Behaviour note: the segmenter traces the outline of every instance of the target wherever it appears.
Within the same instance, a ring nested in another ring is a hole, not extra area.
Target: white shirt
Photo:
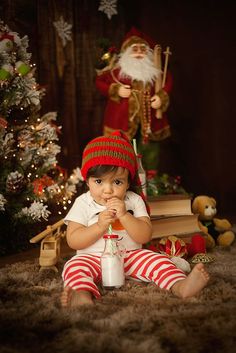
[[[90,226],[98,221],[98,214],[106,209],[106,206],[98,205],[93,199],[89,191],[76,198],[76,199],[72,207],[66,216],[64,221],[67,225],[69,220],[71,221],[79,223],[85,226]],[[126,210],[131,212],[135,217],[149,217],[145,204],[142,198],[137,194],[131,191],[126,192],[125,200]],[[119,243],[124,246],[126,250],[133,250],[138,249],[142,247],[142,245],[133,240],[128,234],[125,230],[115,230],[115,234],[119,235],[119,239],[121,239]],[[77,254],[82,253],[88,253],[103,252],[105,244],[105,242],[102,237],[90,246],[84,249],[77,250]]]

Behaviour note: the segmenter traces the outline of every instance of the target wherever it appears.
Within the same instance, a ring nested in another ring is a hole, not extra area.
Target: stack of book
[[[198,215],[192,213],[191,204],[191,197],[187,195],[183,194],[173,194],[169,195],[163,195],[158,197],[152,198],[148,197],[148,204],[150,208],[150,212],[153,229],[152,239],[156,239],[171,236],[169,235],[174,235],[178,237],[185,238],[185,242],[188,238],[190,240],[192,235],[198,233],[202,233],[201,229],[199,228]]]

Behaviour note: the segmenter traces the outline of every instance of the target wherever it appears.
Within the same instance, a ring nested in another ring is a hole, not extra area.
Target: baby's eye
[[[96,179],[95,182],[97,184],[101,184],[102,180],[100,179]]]
[[[119,180],[114,180],[114,183],[117,185],[121,185],[123,183]]]

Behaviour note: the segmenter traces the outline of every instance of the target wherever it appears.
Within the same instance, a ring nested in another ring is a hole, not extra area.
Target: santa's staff
[[[156,80],[155,85],[155,90],[156,94],[165,86],[166,80],[167,72],[169,57],[172,54],[169,47],[167,47],[165,53],[164,51],[165,58],[164,69],[162,77],[160,74],[159,76]],[[162,69],[161,66],[161,47],[160,45],[156,45],[154,48],[154,63],[156,68],[160,70]],[[157,119],[161,119],[162,117],[162,109],[160,108],[159,107],[156,111],[156,117]]]
[[[161,50],[162,50],[160,45],[158,44],[159,45],[155,45],[154,50],[154,59],[153,57],[154,63],[156,68],[161,71],[162,67],[161,60]],[[157,94],[160,90],[162,87],[162,76],[160,73],[157,78],[155,82],[155,93]],[[162,118],[162,112],[160,108],[159,107],[156,111],[156,118],[158,119]]]
[[[173,54],[170,51],[170,47],[167,47],[165,52],[164,53],[165,57],[165,61],[163,74],[162,83],[162,89],[165,85],[167,72],[169,57],[169,56]]]
[[[162,50],[160,45],[158,44],[159,45],[155,45],[153,53],[153,58],[154,64],[157,69],[161,71],[162,70],[161,57],[161,50]],[[158,76],[155,82],[155,93],[158,93],[162,86],[162,75],[158,75]]]

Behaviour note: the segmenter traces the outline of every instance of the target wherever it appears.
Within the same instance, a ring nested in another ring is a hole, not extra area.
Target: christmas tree
[[[61,130],[56,124],[57,113],[50,112],[41,116],[40,111],[40,102],[45,92],[37,83],[34,76],[36,68],[31,62],[31,55],[28,51],[28,36],[20,38],[19,34],[11,30],[0,20],[0,222],[1,226],[0,235],[0,254],[15,250],[26,240],[33,236],[44,227],[46,222],[51,218],[57,220],[61,218],[77,189],[76,187],[80,180],[79,169],[75,169],[72,175],[68,179],[65,172],[58,164],[57,159],[60,149],[58,136]]]

